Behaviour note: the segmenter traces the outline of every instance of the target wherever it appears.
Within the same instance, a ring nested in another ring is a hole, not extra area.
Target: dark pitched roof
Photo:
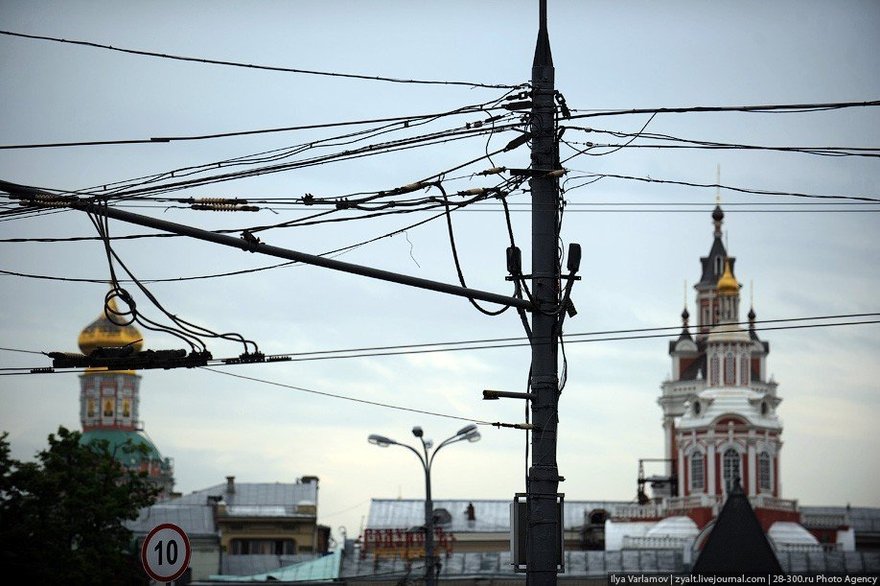
[[[700,281],[696,285],[697,288],[704,288],[715,287],[724,269],[723,261],[727,258],[730,262],[731,273],[735,276],[735,257],[728,256],[720,237],[715,237],[708,256],[700,258],[702,270]],[[720,265],[716,265],[716,258],[721,258]]]
[[[735,575],[748,574],[755,575],[782,574],[783,571],[774,551],[738,481],[737,481],[730,493],[692,569],[693,575]]]

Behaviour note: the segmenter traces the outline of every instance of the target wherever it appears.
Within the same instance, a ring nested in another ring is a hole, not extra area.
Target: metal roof
[[[162,500],[141,510],[139,517],[133,521],[126,522],[125,526],[136,534],[146,534],[159,523],[172,523],[181,527],[190,537],[201,536],[216,536],[212,502],[219,500],[226,504],[228,513],[232,515],[261,516],[304,516],[297,513],[297,504],[315,504],[317,496],[317,482],[296,483],[234,483],[234,492],[228,492],[228,483],[220,484],[185,495]]]
[[[150,507],[143,508],[136,520],[125,522],[125,526],[135,534],[146,534],[159,524],[172,523],[182,528],[190,538],[199,537],[216,537],[212,508],[206,504],[201,505],[182,503],[173,500],[158,503]]]
[[[339,577],[342,554],[340,549],[329,554],[316,559],[282,567],[272,571],[253,575],[211,575],[207,580],[221,582],[227,581],[234,582],[259,582],[278,581],[285,582],[302,581],[306,582],[331,581]]]
[[[447,532],[509,532],[510,506],[512,500],[482,499],[434,499],[434,509],[445,509],[450,513],[451,523],[439,525]],[[371,502],[366,529],[390,529],[418,527],[424,525],[424,499],[378,499],[374,498]],[[834,507],[800,506],[799,510],[805,517],[828,515],[846,517],[857,533],[867,533],[880,532],[880,507]],[[603,509],[613,516],[622,509],[630,510],[635,504],[631,501],[598,501],[564,500],[564,530],[580,529],[584,524],[585,515],[594,510]],[[474,504],[475,521],[468,522],[466,514],[467,505]]]
[[[510,527],[510,511],[512,500],[471,500],[467,499],[433,500],[434,509],[445,509],[451,514],[451,522],[439,525],[447,532],[465,533],[470,532],[508,532]],[[366,526],[367,529],[409,528],[424,525],[425,514],[424,500],[410,499],[372,499]],[[633,505],[630,501],[571,501],[565,500],[564,505],[564,518],[563,522],[565,530],[574,530],[583,526],[586,513],[598,509],[603,509],[611,512],[618,507]],[[475,521],[468,521],[465,510],[471,502],[474,506]]]
[[[223,483],[179,497],[175,501],[188,504],[205,504],[208,497],[222,497],[223,501],[227,506],[293,506],[307,502],[314,505],[317,501],[317,482],[276,483],[234,483],[234,492],[228,492],[228,483]]]

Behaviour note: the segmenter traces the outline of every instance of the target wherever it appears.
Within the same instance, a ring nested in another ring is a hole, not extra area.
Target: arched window
[[[735,384],[735,358],[733,352],[727,352],[725,359],[725,364],[724,385],[731,385]]]
[[[710,386],[719,386],[720,370],[720,357],[716,354],[711,357],[710,366]]]
[[[600,525],[604,527],[604,525],[609,516],[607,511],[600,509],[589,512],[589,523],[592,525]]]
[[[700,492],[704,490],[705,486],[705,472],[704,455],[698,451],[694,451],[690,457],[690,470],[691,490],[694,492]]]
[[[750,363],[748,354],[742,354],[741,357],[740,384],[743,386],[748,386],[750,383]]]
[[[723,476],[726,492],[731,492],[735,482],[739,483],[741,480],[740,463],[741,459],[739,454],[734,448],[728,448],[723,454]]]
[[[766,452],[760,452],[758,459],[758,474],[759,486],[761,490],[772,491],[771,465],[771,456]]]

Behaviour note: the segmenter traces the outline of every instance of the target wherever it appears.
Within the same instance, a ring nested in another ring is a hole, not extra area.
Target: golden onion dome
[[[725,259],[725,269],[717,284],[717,290],[720,295],[734,295],[738,293],[739,289],[739,285],[732,273],[729,259]]]
[[[120,326],[109,319],[105,308],[101,313],[98,318],[84,328],[77,339],[80,350],[84,355],[88,355],[95,349],[99,347],[119,347],[131,345],[135,352],[140,351],[143,345],[142,336],[138,329],[132,325]],[[108,305],[111,311],[118,311],[114,298],[111,298]],[[123,318],[116,317],[118,322]]]

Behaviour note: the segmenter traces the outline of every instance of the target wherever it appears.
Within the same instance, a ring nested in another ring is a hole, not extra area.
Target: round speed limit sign
[[[185,572],[189,565],[191,556],[191,546],[188,538],[184,531],[176,525],[169,523],[157,525],[148,533],[142,545],[141,552],[141,560],[145,570],[152,579],[162,582],[169,582],[178,578]]]

